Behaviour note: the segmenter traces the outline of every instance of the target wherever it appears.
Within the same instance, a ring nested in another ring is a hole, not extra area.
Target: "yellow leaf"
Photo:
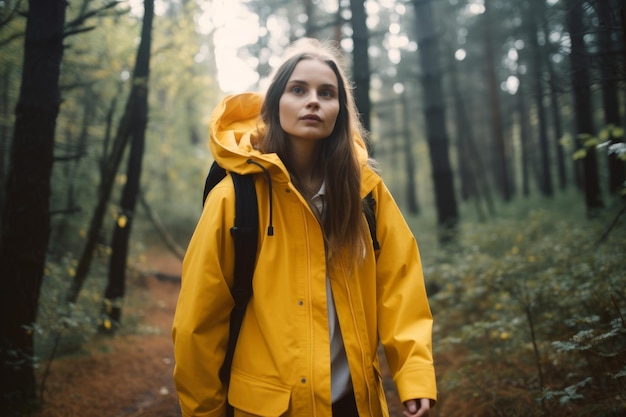
[[[69,276],[72,277],[74,277],[76,273],[75,269],[70,267],[67,271]]]
[[[578,149],[573,155],[573,159],[576,160],[580,160],[585,158],[587,153],[585,149]]]
[[[108,330],[110,330],[112,326],[111,321],[109,319],[105,319],[105,320],[103,324],[104,328]]]
[[[500,335],[500,339],[503,340],[507,340],[510,336],[511,335],[507,332],[502,332]]]
[[[617,126],[611,130],[611,134],[612,138],[617,138],[615,139],[623,138],[624,136],[624,128]]]
[[[570,148],[572,144],[572,136],[569,134],[564,134],[559,141],[560,145],[564,147],[565,148]]]
[[[126,216],[122,214],[118,218],[117,223],[120,228],[125,228],[127,224],[127,220],[128,220]]]
[[[600,131],[598,136],[601,142],[604,142],[608,140],[610,135],[610,128],[605,128]]]
[[[589,137],[584,141],[583,146],[586,148],[593,147],[597,146],[600,142],[597,138],[593,137]]]
[[[145,77],[138,77],[133,80],[133,85],[139,87],[145,87],[147,84],[147,78]]]

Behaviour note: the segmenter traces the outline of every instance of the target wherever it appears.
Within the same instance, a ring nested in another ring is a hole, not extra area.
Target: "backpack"
[[[242,175],[231,172],[235,193],[235,225],[230,229],[235,245],[235,260],[233,285],[230,290],[236,304],[230,314],[229,337],[225,358],[219,372],[220,380],[227,386],[229,382],[231,366],[239,332],[248,302],[252,294],[252,279],[256,262],[258,227],[258,207],[253,175]],[[226,170],[214,161],[211,166],[205,182],[202,203],[203,207],[209,193],[226,175]],[[376,223],[374,211],[376,202],[371,192],[364,199],[370,209],[364,211],[372,240],[372,245],[375,250],[381,249],[376,234]],[[232,416],[234,412],[232,407],[227,401],[227,416]]]

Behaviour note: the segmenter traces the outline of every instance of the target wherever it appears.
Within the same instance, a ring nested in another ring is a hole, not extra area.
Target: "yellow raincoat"
[[[362,170],[362,196],[372,191],[376,202],[377,236],[381,246],[379,252],[368,246],[365,261],[355,268],[335,264],[327,269],[321,226],[309,206],[290,181],[288,172],[276,154],[262,154],[250,145],[258,124],[262,96],[249,93],[226,97],[215,110],[210,123],[210,144],[214,157],[226,170],[243,174],[254,173],[259,207],[259,253],[253,281],[253,295],[247,308],[234,357],[228,394],[218,376],[227,345],[230,310],[235,305],[228,288],[233,279],[234,252],[230,229],[234,222],[234,186],[229,176],[217,185],[209,195],[184,259],[182,284],[173,325],[176,364],[174,374],[183,416],[224,417],[226,396],[235,409],[235,416],[331,416],[330,347],[326,295],[326,277],[329,276],[348,361],[358,409],[360,416],[388,416],[376,348],[382,343],[401,401],[422,398],[436,399],[436,387],[431,344],[432,318],[427,300],[419,254],[415,240],[391,195],[379,176],[367,166],[367,154],[361,139],[357,138]],[[267,179],[258,166],[245,162],[250,158],[260,163],[271,173],[274,235],[269,237],[266,232],[270,219],[269,189]]]

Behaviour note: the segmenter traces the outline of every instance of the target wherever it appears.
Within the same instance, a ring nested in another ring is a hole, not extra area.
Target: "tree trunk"
[[[623,135],[617,135],[615,127],[622,126],[619,110],[620,106],[618,92],[620,91],[619,84],[619,68],[624,68],[624,58],[623,53],[618,52],[618,49],[611,39],[612,28],[617,28],[621,26],[620,17],[617,12],[613,13],[607,1],[598,1],[597,8],[600,19],[600,26],[598,30],[600,58],[599,62],[602,80],[602,91],[603,107],[606,125],[611,133],[609,138],[610,144],[620,143],[624,141]],[[626,166],[616,153],[608,153],[608,160],[609,182],[608,186],[611,193],[617,193],[623,189],[626,178]]]
[[[521,169],[522,195],[527,198],[530,194],[530,167],[533,163],[533,158],[531,158],[532,140],[532,135],[530,131],[528,109],[526,104],[524,87],[525,83],[525,78],[521,73],[518,77],[520,81],[517,93],[516,92],[517,102],[517,112],[519,117],[520,135]]]
[[[452,72],[450,77],[452,94],[454,101],[454,108],[456,129],[457,147],[457,158],[461,183],[461,195],[463,200],[472,199],[476,210],[479,221],[486,221],[487,215],[482,204],[482,199],[485,198],[489,207],[491,214],[494,214],[493,208],[490,204],[490,193],[487,185],[480,154],[476,150],[474,142],[472,125],[465,109],[459,86],[458,77],[457,64],[453,62],[450,67]]]
[[[126,146],[132,134],[133,121],[141,115],[138,113],[140,104],[147,93],[147,83],[149,55],[149,40],[142,37],[137,53],[135,66],[131,82],[132,87],[126,105],[125,110],[119,125],[112,147],[111,154],[102,167],[102,176],[98,196],[98,201],[91,220],[86,242],[73,279],[66,297],[67,302],[74,303],[77,299],[81,288],[88,274],[94,251],[98,242],[104,219],[117,172],[120,163]],[[145,3],[153,3],[151,0]],[[142,35],[144,30],[142,27]]]
[[[409,107],[405,91],[400,95],[401,103],[402,127],[403,148],[403,152],[405,159],[405,163],[407,179],[406,186],[406,200],[408,212],[413,215],[419,214],[420,210],[417,198],[417,183],[415,179],[415,170],[413,152],[413,142],[410,128],[409,127],[410,120]]]
[[[443,99],[444,95],[441,83],[441,75],[438,61],[437,38],[433,22],[432,2],[423,0],[413,0],[416,17],[416,32],[422,75],[422,82],[425,118],[430,157],[433,171],[434,190],[439,224],[441,228],[439,238],[440,242],[444,243],[455,240],[455,231],[458,219],[457,204],[454,190],[453,175],[449,159],[448,138],[446,132],[445,109]]]
[[[353,31],[352,35],[353,45],[353,63],[352,68],[353,78],[355,86],[354,91],[354,97],[363,126],[368,132],[370,129],[370,116],[371,106],[369,93],[370,83],[369,54],[369,34],[366,22],[367,17],[364,5],[364,0],[350,0],[350,7],[352,14],[351,22]],[[369,149],[371,156],[375,150]]]
[[[554,188],[552,179],[550,151],[546,111],[544,104],[544,94],[542,49],[539,39],[539,29],[536,21],[542,17],[545,13],[545,7],[543,2],[538,2],[540,5],[537,11],[532,5],[528,17],[528,33],[531,44],[530,58],[533,77],[532,78],[534,94],[534,100],[538,118],[539,148],[540,157],[539,166],[539,184],[540,190],[544,196],[551,197],[554,192]]]
[[[554,66],[550,58],[549,47],[544,48],[542,59],[546,65],[548,77],[548,84],[552,126],[554,130],[553,135],[553,146],[555,150],[555,155],[557,166],[559,184],[559,188],[563,190],[567,187],[568,179],[567,174],[566,153],[561,140],[563,136],[563,131],[559,101],[559,87],[557,87],[558,79],[555,73]],[[547,12],[541,16],[542,28],[544,33],[549,33]],[[568,162],[571,160],[568,157]]]
[[[510,174],[508,148],[503,131],[499,95],[499,84],[495,71],[495,55],[493,43],[494,34],[492,29],[490,1],[485,0],[485,10],[484,17],[485,21],[484,34],[486,53],[487,82],[489,90],[489,102],[491,118],[491,126],[493,138],[493,151],[492,166],[494,169],[494,177],[504,201],[510,201],[513,196],[512,183]]]
[[[270,49],[269,44],[271,35],[269,31],[266,31],[262,34],[260,34],[256,45],[252,45],[252,55],[258,57],[258,62],[256,71],[259,75],[260,79],[270,76],[272,69],[269,60],[271,56],[267,53]],[[265,4],[260,2],[252,2],[249,3],[252,8],[253,13],[257,15],[261,27],[267,27],[267,20],[271,15],[272,9]]]
[[[140,191],[139,200],[148,218],[161,239],[169,251],[181,261],[183,261],[185,254],[185,249],[179,245],[167,230],[160,217],[156,211],[151,207],[147,201],[143,192]]]
[[[104,310],[106,318],[103,328],[106,331],[115,330],[120,323],[122,302],[125,292],[125,277],[128,254],[129,240],[135,215],[137,202],[140,190],[141,174],[145,140],[145,134],[148,118],[148,89],[151,37],[151,33],[154,10],[154,0],[144,0],[144,15],[140,48],[141,52],[137,57],[137,67],[142,68],[142,77],[145,81],[136,102],[135,116],[132,121],[131,133],[132,137],[126,175],[127,181],[123,188],[118,218],[115,224],[111,246],[112,250],[109,267],[108,283],[104,296]]]
[[[34,373],[34,330],[50,232],[49,200],[51,189],[50,183],[53,161],[54,134],[60,105],[59,76],[63,50],[63,34],[66,6],[66,0],[30,0],[27,18],[22,78],[20,94],[15,111],[15,124],[6,185],[6,201],[2,218],[2,233],[0,237],[0,332],[0,416],[21,416],[26,408],[36,401],[36,385]]]
[[[307,17],[305,25],[305,37],[315,37],[317,31],[314,14],[314,6],[312,0],[303,0],[304,12]]]
[[[0,217],[1,219],[5,198],[5,191],[6,159],[4,150],[7,149],[9,131],[7,123],[0,123]],[[1,84],[2,82],[0,102],[0,117],[4,120],[10,120],[9,99],[9,90],[10,76],[12,69],[8,64],[3,70]],[[1,224],[0,226],[0,234],[1,232]]]
[[[585,32],[582,16],[582,4],[576,0],[567,0],[567,9],[566,22],[571,41],[570,64],[571,68],[576,130],[577,135],[594,135],[593,117],[589,71],[587,63],[587,56],[584,38]],[[593,216],[597,210],[603,207],[600,189],[596,147],[592,146],[586,146],[586,154],[583,161],[585,201],[588,215]]]

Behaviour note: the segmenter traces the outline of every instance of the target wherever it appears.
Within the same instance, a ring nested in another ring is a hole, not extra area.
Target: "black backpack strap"
[[[253,175],[240,175],[231,173],[235,189],[235,224],[231,229],[235,247],[235,256],[234,279],[231,291],[235,304],[230,317],[230,324],[229,337],[225,359],[219,373],[220,379],[227,385],[230,379],[230,373],[235,347],[248,302],[252,294],[252,279],[256,262],[256,257],[258,242],[258,212],[256,192]]]
[[[226,172],[224,168],[223,168],[214,161],[211,166],[206,178],[205,183],[203,194],[202,205],[204,206],[205,201],[210,191],[226,176]]]
[[[380,250],[380,245],[377,239],[376,228],[376,220],[375,211],[376,201],[373,196],[373,192],[369,192],[364,199],[368,207],[364,211],[365,216],[367,221],[371,237],[374,250]]]

